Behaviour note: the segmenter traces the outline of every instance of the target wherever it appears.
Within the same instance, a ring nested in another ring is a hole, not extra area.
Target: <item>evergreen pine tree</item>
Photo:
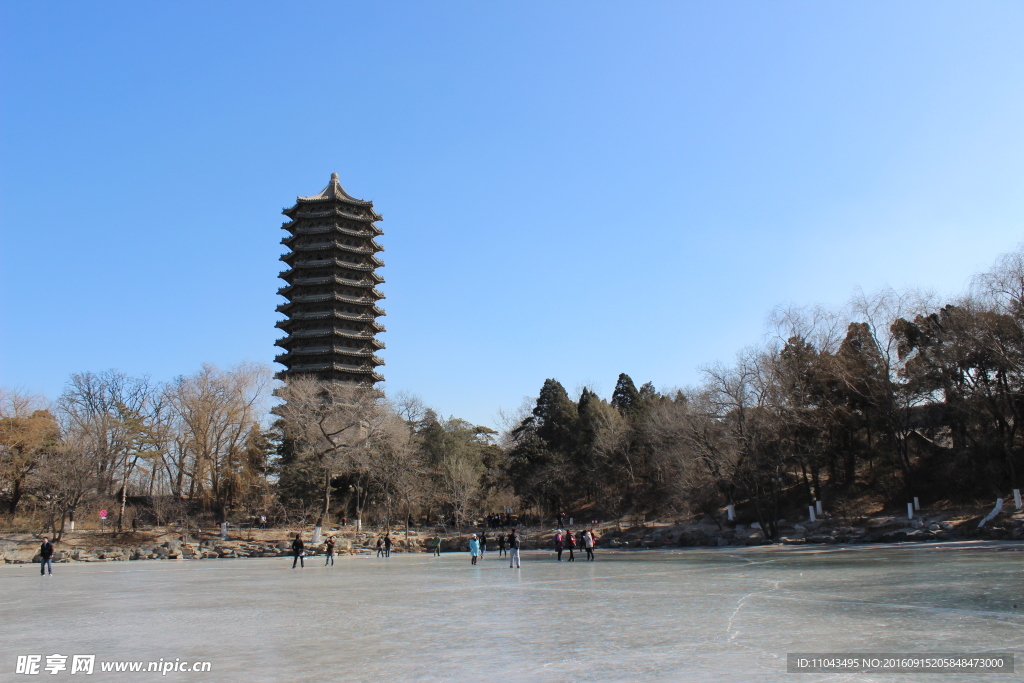
[[[614,390],[612,396],[611,405],[619,411],[622,415],[627,417],[634,413],[639,404],[640,396],[632,379],[625,373],[620,373]]]

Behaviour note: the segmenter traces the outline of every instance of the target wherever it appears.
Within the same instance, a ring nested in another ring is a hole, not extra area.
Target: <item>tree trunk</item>
[[[9,512],[12,516],[16,511],[17,506],[23,494],[22,484],[20,479],[16,479],[13,484],[10,502],[9,503]]]
[[[813,504],[813,495],[811,485],[807,473],[807,469],[805,463],[801,462],[800,464],[803,482],[806,494],[807,495],[809,504]]]
[[[332,473],[328,470],[325,471],[323,498],[323,507],[318,518],[316,525],[318,527],[322,527],[324,521],[327,517],[329,513],[331,487]]]
[[[122,484],[120,492],[119,509],[116,527],[117,533],[122,533],[123,519],[126,507],[126,490],[127,478]]]
[[[183,460],[179,467],[175,477],[170,478],[172,490],[171,492],[177,499],[181,498],[184,486],[185,468]],[[168,473],[170,476],[170,471],[168,468]]]
[[[53,528],[54,541],[58,542],[62,539],[65,528],[67,513],[66,508],[62,507],[60,513],[60,524],[58,528],[55,522]]]

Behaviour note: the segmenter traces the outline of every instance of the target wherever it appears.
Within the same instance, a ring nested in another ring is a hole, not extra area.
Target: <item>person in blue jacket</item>
[[[469,543],[469,547],[471,555],[471,564],[476,565],[478,561],[478,557],[480,553],[480,544],[476,534],[473,534],[471,538]]]

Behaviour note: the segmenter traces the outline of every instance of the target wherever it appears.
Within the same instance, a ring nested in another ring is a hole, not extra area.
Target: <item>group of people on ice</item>
[[[293,557],[293,569],[298,565],[304,569],[304,559],[306,555],[305,545],[301,537],[301,533],[296,533],[291,545]],[[333,566],[336,546],[336,539],[332,536],[328,536],[324,542],[325,562],[325,566]]]
[[[554,535],[554,546],[557,556],[557,561],[561,562],[563,551],[568,551],[568,561],[575,561],[574,551],[580,546],[585,550],[587,561],[594,561],[594,548],[596,544],[596,534],[593,529],[580,530],[575,536],[572,531],[559,528]],[[521,539],[516,530],[512,529],[507,535],[498,534],[498,544],[499,558],[507,554],[510,562],[510,568],[519,568],[521,564],[520,555]],[[488,535],[484,532],[479,535],[472,534],[469,544],[472,565],[477,565],[487,551]],[[292,567],[304,566],[305,547],[300,534],[296,533],[291,547],[294,558]],[[383,534],[377,538],[376,549],[378,557],[389,557],[393,543],[389,534]],[[325,543],[326,565],[334,565],[335,539],[329,536]],[[437,536],[431,543],[434,555],[439,556],[441,552],[441,537]],[[47,544],[44,540],[44,550],[41,554],[46,555],[45,548]]]
[[[557,556],[557,561],[562,561],[562,554],[565,549],[569,554],[568,561],[575,561],[574,550],[578,547],[582,547],[586,552],[586,561],[595,561],[594,548],[596,544],[596,533],[591,529],[581,530],[575,535],[570,531],[564,531],[558,528],[554,537],[554,545]],[[506,542],[509,550],[510,567],[519,567],[520,563],[519,551],[520,547],[520,538],[513,529],[507,536],[499,535],[499,558],[505,550]],[[478,538],[477,534],[472,535],[469,544],[469,549],[471,557],[471,564],[476,565],[486,551],[486,532]],[[440,543],[435,554],[439,554]]]
[[[520,568],[520,552],[521,540],[514,528],[506,535],[498,534],[498,543],[499,557],[507,554],[510,561],[510,568]],[[487,535],[484,531],[480,536],[472,534],[469,544],[469,548],[471,556],[471,564],[476,565],[486,552],[487,548]],[[440,554],[440,538],[438,538],[437,554]]]
[[[592,529],[582,530],[575,535],[569,530],[565,531],[558,529],[555,534],[554,539],[554,546],[557,556],[557,561],[562,562],[562,551],[568,551],[568,561],[575,561],[574,550],[578,547],[582,547],[586,552],[586,557],[587,561],[594,561],[594,548],[596,544],[596,534]]]

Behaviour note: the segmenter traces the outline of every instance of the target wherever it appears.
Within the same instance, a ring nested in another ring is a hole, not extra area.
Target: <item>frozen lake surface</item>
[[[513,570],[493,551],[475,568],[466,554],[338,557],[336,566],[324,568],[322,557],[308,558],[306,569],[290,569],[291,558],[58,564],[53,577],[40,578],[37,565],[10,565],[0,569],[0,680],[336,681],[418,680],[617,681],[1020,681],[1024,676],[1024,552],[991,548],[919,545],[896,547],[748,549],[599,552],[597,562],[556,563],[549,552],[523,552],[523,569]],[[787,674],[787,652],[1009,652],[1017,653],[1016,674]],[[97,674],[14,676],[17,655],[96,654]],[[153,660],[211,661],[212,673],[99,673],[99,661]]]

